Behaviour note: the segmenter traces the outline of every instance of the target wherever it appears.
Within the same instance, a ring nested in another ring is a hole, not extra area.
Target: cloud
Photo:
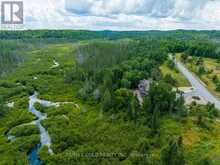
[[[71,12],[76,13],[81,13],[89,15],[104,16],[109,16],[117,14],[138,15],[142,15],[154,17],[162,17],[162,18],[166,17],[173,16],[177,18],[185,18],[189,19],[190,18],[205,7],[211,1],[207,0],[125,0],[71,0],[66,0],[66,9]]]
[[[66,10],[67,10],[74,13],[79,14],[88,14],[90,9],[91,4],[92,6],[92,1],[88,0],[66,0],[65,2],[65,6]]]
[[[126,14],[130,15],[131,14],[142,15],[147,14],[145,15],[152,14],[159,15],[163,15],[168,13],[170,8],[174,7],[174,0],[123,0],[66,0],[66,9],[72,12],[77,13],[82,13],[90,15],[102,16],[106,16],[118,14]]]
[[[129,28],[133,28],[129,25],[132,24],[134,29],[142,29],[140,30],[149,29],[173,29],[178,28],[195,29],[213,29],[220,28],[220,11],[218,7],[220,5],[220,1],[216,0],[151,0],[88,0],[83,0],[83,3],[77,0],[66,0],[66,8],[70,13],[77,14],[76,10],[77,11],[80,7],[81,11],[80,12],[87,16],[100,17],[104,17],[107,19],[103,22],[98,22],[96,23],[103,26],[104,22],[112,27],[117,25],[124,29]],[[108,18],[114,18],[111,22]]]
[[[25,22],[24,27],[34,29],[40,28],[63,29],[79,29],[102,30],[106,29],[115,30],[149,30],[154,29],[161,30],[184,29],[220,29],[220,12],[219,8],[220,4],[220,0],[23,0],[24,4],[24,8]]]

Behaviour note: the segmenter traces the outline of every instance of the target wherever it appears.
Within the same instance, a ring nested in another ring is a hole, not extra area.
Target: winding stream
[[[47,118],[47,114],[42,113],[35,108],[34,105],[35,103],[39,103],[44,106],[46,107],[53,106],[58,106],[58,104],[56,103],[48,102],[50,101],[41,100],[37,98],[38,94],[39,93],[35,92],[34,95],[30,96],[29,99],[29,111],[35,115],[35,116],[39,119],[35,121],[36,125],[38,128],[40,132],[40,144],[39,144],[34,148],[31,151],[28,156],[29,158],[29,164],[32,165],[40,165],[43,163],[39,160],[38,156],[38,152],[41,146],[42,146],[46,145],[48,148],[48,152],[51,154],[53,154],[53,152],[51,148],[51,138],[49,134],[46,130],[41,123],[41,121]]]
[[[56,102],[56,103],[44,100],[42,100],[37,97],[39,93],[35,92],[32,96],[29,97],[29,106],[28,108],[29,112],[33,113],[37,118],[37,120],[30,123],[25,123],[18,126],[25,125],[29,125],[34,124],[38,127],[40,134],[40,143],[38,144],[32,149],[31,150],[28,155],[28,160],[30,165],[41,165],[44,163],[39,159],[38,154],[39,149],[43,146],[47,146],[48,148],[48,152],[53,155],[53,151],[51,147],[51,138],[48,132],[43,126],[41,123],[41,121],[47,118],[47,114],[41,112],[37,110],[34,106],[35,103],[38,103],[45,107],[51,107],[51,106],[55,107],[59,107],[60,105],[71,104],[75,106],[78,110],[80,108],[79,105],[73,102]],[[16,137],[10,134],[10,129],[6,134],[8,140],[12,141],[16,140]]]

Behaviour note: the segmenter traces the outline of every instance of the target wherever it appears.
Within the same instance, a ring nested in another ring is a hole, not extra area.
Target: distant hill
[[[0,31],[0,38],[3,39],[51,39],[55,38],[77,40],[99,39],[115,39],[126,38],[157,37],[177,37],[183,39],[207,38],[211,39],[220,38],[220,31],[205,31],[185,30],[163,31],[154,31],[156,30],[148,31],[97,31],[75,30],[26,30],[24,31]]]

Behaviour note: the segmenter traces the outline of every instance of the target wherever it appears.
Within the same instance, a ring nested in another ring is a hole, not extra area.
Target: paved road
[[[215,107],[220,110],[220,101],[210,92],[208,90],[202,83],[199,79],[194,76],[196,75],[194,75],[180,62],[175,61],[177,67],[184,76],[188,79],[191,84],[196,90],[197,93],[203,97],[208,101],[215,104]]]

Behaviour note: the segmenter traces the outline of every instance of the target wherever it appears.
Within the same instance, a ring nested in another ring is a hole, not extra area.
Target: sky
[[[163,30],[186,29],[211,30],[210,29],[220,30],[220,0],[23,0],[24,6],[24,23],[21,28],[30,29],[76,29],[99,30]]]

